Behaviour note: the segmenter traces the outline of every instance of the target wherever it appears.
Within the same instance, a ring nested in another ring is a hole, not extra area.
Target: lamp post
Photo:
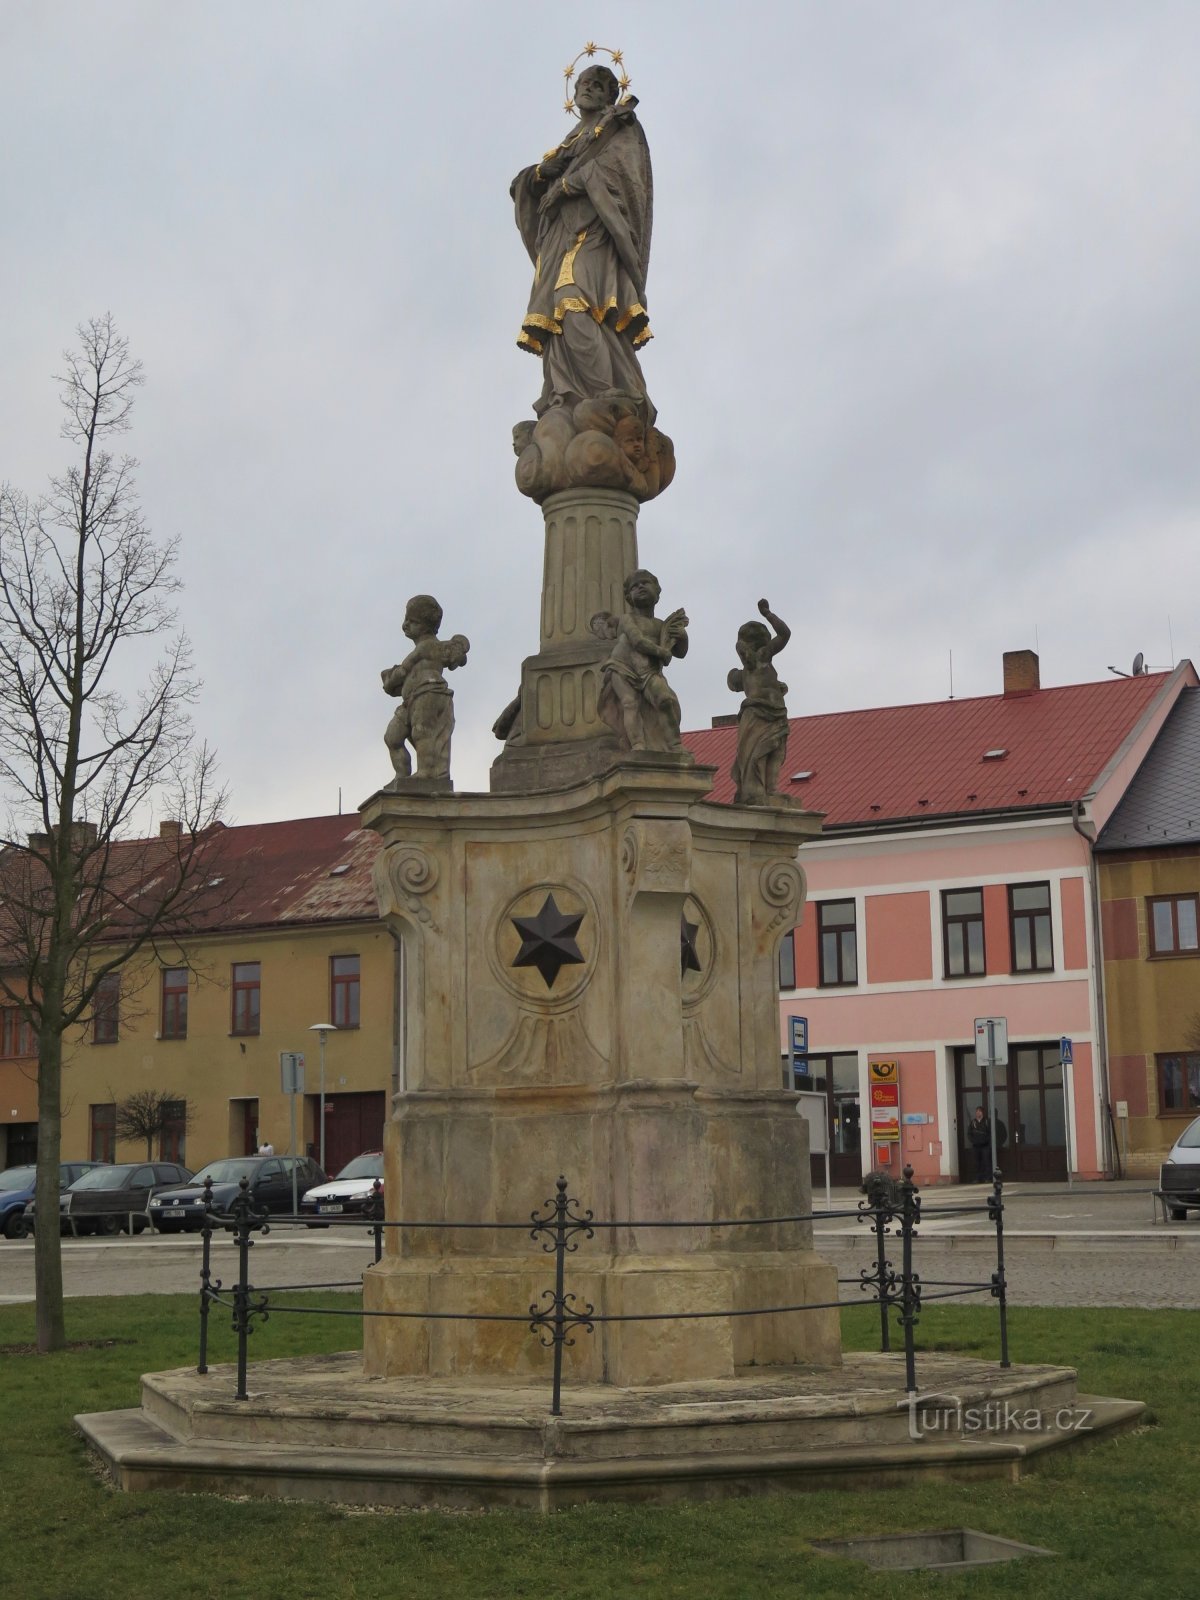
[[[319,1035],[319,1164],[325,1172],[325,1062],[326,1034],[337,1030],[334,1024],[328,1023],[319,1023],[310,1026],[309,1031],[316,1031]]]

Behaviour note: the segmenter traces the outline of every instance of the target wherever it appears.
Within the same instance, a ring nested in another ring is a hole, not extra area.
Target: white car
[[[1173,1145],[1165,1162],[1161,1165],[1159,1187],[1165,1198],[1165,1204],[1172,1220],[1184,1220],[1189,1209],[1200,1210],[1200,1116],[1190,1123]]]
[[[300,1213],[310,1227],[325,1226],[336,1220],[362,1218],[367,1215],[376,1180],[382,1186],[384,1175],[384,1159],[382,1151],[370,1151],[357,1156],[343,1168],[336,1178],[307,1191],[301,1202]]]

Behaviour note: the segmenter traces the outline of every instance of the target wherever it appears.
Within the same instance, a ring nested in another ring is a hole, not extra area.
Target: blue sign
[[[790,1046],[793,1056],[806,1055],[808,1051],[808,1018],[799,1016],[789,1016],[790,1034]]]
[[[1073,1065],[1073,1041],[1069,1038],[1064,1036],[1060,1040],[1060,1057],[1062,1066],[1068,1066]]]

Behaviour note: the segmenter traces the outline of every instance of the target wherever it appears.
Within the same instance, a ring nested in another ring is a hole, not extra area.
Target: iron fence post
[[[574,1295],[565,1292],[565,1253],[577,1250],[574,1235],[581,1233],[590,1240],[594,1235],[591,1210],[581,1215],[570,1208],[576,1203],[567,1195],[567,1180],[561,1175],[557,1181],[555,1199],[544,1202],[550,1214],[532,1213],[531,1237],[541,1241],[545,1252],[555,1252],[555,1284],[553,1290],[543,1291],[542,1300],[551,1299],[549,1311],[535,1302],[530,1307],[530,1330],[538,1333],[542,1344],[553,1346],[553,1380],[551,1416],[561,1415],[562,1347],[573,1343],[572,1330],[581,1327],[592,1333],[594,1305],[585,1302],[583,1309],[576,1309]]]
[[[1007,1368],[1011,1365],[1009,1357],[1007,1321],[1007,1293],[1004,1248],[1002,1177],[1000,1169],[996,1168],[993,1174],[993,1187],[988,1202],[988,1209],[995,1228],[997,1268],[992,1277],[992,1293],[998,1302],[1000,1326],[1001,1368]]]
[[[912,1245],[920,1215],[919,1192],[913,1182],[913,1167],[906,1164],[901,1187],[902,1261],[902,1303],[901,1320],[904,1332],[906,1380],[906,1391],[911,1395],[916,1393],[914,1326],[919,1319],[920,1297],[919,1276],[913,1272]]]
[[[256,1210],[250,1195],[248,1177],[240,1179],[238,1194],[230,1206],[238,1248],[238,1281],[234,1291],[233,1325],[238,1339],[236,1400],[243,1401],[248,1398],[246,1385],[247,1369],[247,1343],[255,1316],[268,1317],[266,1298],[262,1297],[257,1304],[252,1304],[252,1287],[249,1282],[248,1269],[249,1251],[254,1242],[250,1237],[251,1231],[268,1232],[267,1213]]]
[[[876,1260],[878,1284],[878,1299],[881,1329],[881,1352],[888,1353],[891,1348],[889,1315],[890,1300],[887,1289],[886,1226],[889,1214],[885,1212],[882,1200],[878,1200],[874,1217],[874,1230],[876,1242]]]
[[[384,1206],[384,1191],[379,1179],[375,1179],[372,1186],[371,1196],[367,1206],[368,1215],[373,1219],[374,1260],[377,1265],[382,1257]]]
[[[200,1278],[201,1282],[199,1359],[197,1369],[198,1374],[207,1374],[208,1323],[210,1310],[211,1278],[211,1243],[213,1230],[212,1215],[212,1179],[207,1177],[204,1184],[204,1219],[202,1225],[202,1252]]]

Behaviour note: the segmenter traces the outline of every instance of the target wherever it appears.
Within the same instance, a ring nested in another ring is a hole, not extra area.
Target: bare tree
[[[199,686],[192,673],[189,646],[174,613],[176,546],[153,540],[137,500],[132,458],[113,456],[108,443],[126,430],[142,370],[108,316],[84,324],[59,382],[73,464],[32,502],[10,486],[0,487],[0,790],[6,811],[0,843],[0,998],[18,1006],[38,1035],[38,1215],[54,1216],[58,1207],[64,1037],[90,1023],[100,986],[158,938],[185,930],[201,910],[224,794],[215,783],[213,755],[195,741],[188,711]],[[65,1341],[59,1230],[36,1230],[36,1324],[38,1350],[58,1349]],[[144,838],[156,814],[177,824],[156,838]]]
[[[153,1160],[153,1141],[170,1131],[186,1132],[193,1120],[192,1111],[184,1097],[174,1090],[136,1090],[115,1106],[115,1133],[117,1138],[126,1140],[145,1139],[146,1160]]]

